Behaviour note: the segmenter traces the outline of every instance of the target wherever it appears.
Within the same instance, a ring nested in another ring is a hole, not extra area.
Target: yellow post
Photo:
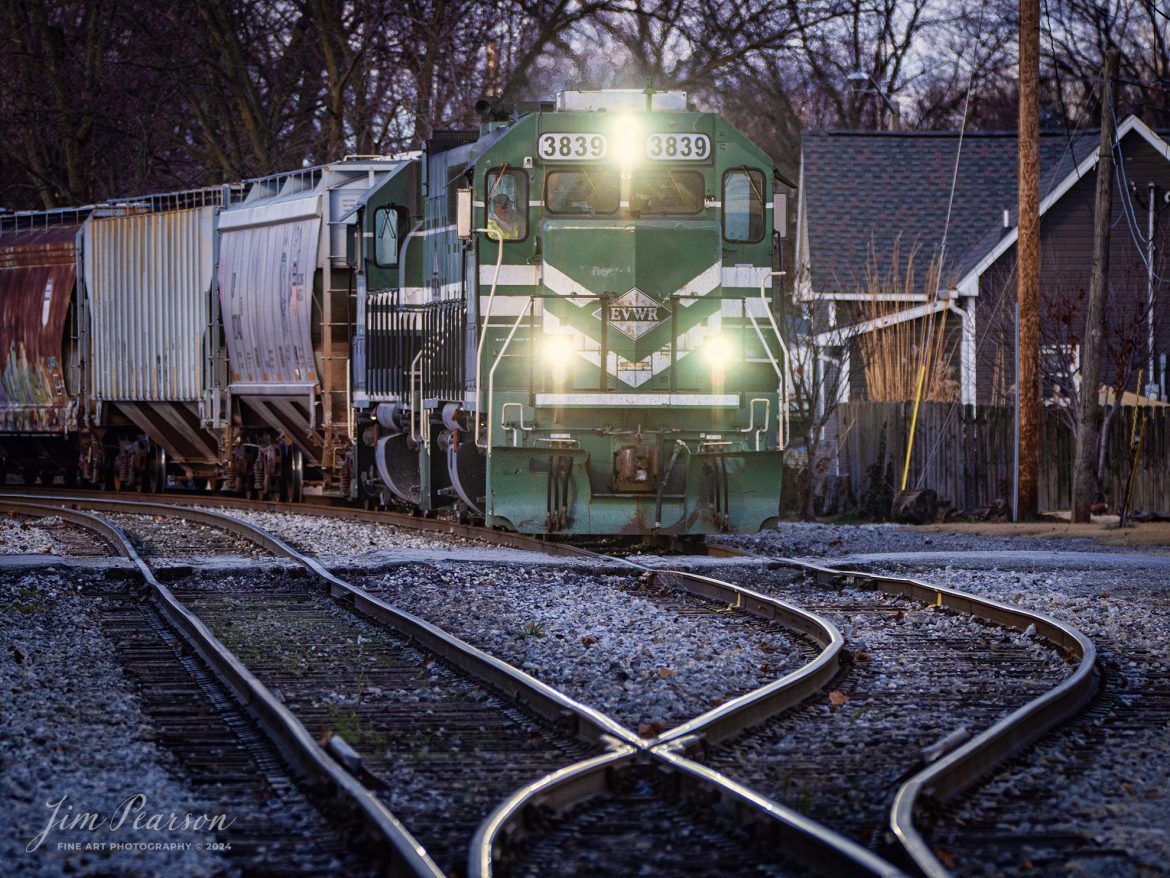
[[[901,482],[900,491],[905,491],[908,479],[908,475],[919,407],[921,399],[927,364],[923,362],[920,367],[911,424],[909,433]]]
[[[1135,403],[1131,426],[1131,434],[1130,441],[1132,449],[1136,437],[1138,418],[1138,412],[1142,402],[1141,392],[1143,371],[1139,369],[1135,391]]]

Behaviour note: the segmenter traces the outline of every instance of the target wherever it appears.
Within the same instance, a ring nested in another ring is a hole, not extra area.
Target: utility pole
[[[1017,266],[1018,336],[1016,372],[1017,425],[1017,475],[1016,520],[1035,518],[1038,514],[1039,424],[1039,246],[1040,242],[1039,211],[1038,81],[1039,75],[1039,0],[1019,0],[1019,29],[1018,212]]]
[[[1112,152],[1114,136],[1113,113],[1113,84],[1117,74],[1119,54],[1115,49],[1107,53],[1103,71],[1099,152],[1098,156],[1094,213],[1094,231],[1090,281],[1081,354],[1081,376],[1072,485],[1072,521],[1085,523],[1090,521],[1090,509],[1098,490],[1096,471],[1097,450],[1100,439],[1100,406],[1098,397],[1100,382],[1100,362],[1103,346],[1103,315],[1109,267],[1110,220],[1112,209],[1113,170]]]

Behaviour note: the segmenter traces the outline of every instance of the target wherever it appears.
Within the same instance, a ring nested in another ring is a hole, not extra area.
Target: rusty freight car
[[[79,427],[81,380],[79,348],[80,323],[75,292],[77,273],[77,240],[81,222],[87,217],[90,208],[0,215],[0,476],[6,481],[8,471],[21,474],[26,484],[51,480],[60,472],[69,483],[77,477],[73,437]]]

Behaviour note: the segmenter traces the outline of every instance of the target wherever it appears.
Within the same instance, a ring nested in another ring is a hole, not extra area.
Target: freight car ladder
[[[325,263],[322,281],[323,293],[321,303],[322,328],[321,369],[322,430],[324,434],[323,466],[326,472],[336,472],[350,446],[349,355],[355,303],[350,270],[338,267],[334,258]]]

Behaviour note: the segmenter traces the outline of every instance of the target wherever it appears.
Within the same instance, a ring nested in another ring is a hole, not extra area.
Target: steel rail
[[[84,497],[54,497],[55,502],[82,502],[112,511],[180,516],[230,530],[294,560],[330,584],[331,593],[405,634],[470,673],[520,701],[525,692],[538,694],[528,705],[547,718],[563,723],[567,713],[577,716],[576,734],[588,741],[625,745],[637,756],[655,759],[678,769],[678,747],[725,739],[794,706],[828,683],[838,672],[843,639],[832,622],[780,600],[723,581],[683,571],[653,567],[566,544],[542,541],[531,537],[387,513],[377,515],[405,519],[401,526],[434,532],[457,533],[473,538],[551,554],[601,560],[666,580],[698,596],[726,603],[768,620],[774,620],[816,641],[823,648],[814,660],[782,678],[744,694],[648,741],[608,718],[417,617],[398,610],[331,574],[315,559],[305,556],[262,528],[219,513],[187,508],[191,502],[175,505],[89,495]],[[753,806],[781,836],[801,839],[801,850],[822,851],[821,862],[835,864],[830,874],[883,875],[900,874],[891,865],[845,837],[756,794],[748,792],[733,781],[687,760],[685,764],[703,769],[683,772],[743,806]],[[598,791],[596,777],[582,778],[581,772],[605,773],[607,764],[566,774],[557,772],[515,792],[488,817],[477,832],[469,856],[469,869],[487,869],[477,874],[491,875],[492,852],[500,835],[514,831],[534,798],[559,800],[558,786],[566,784],[565,802],[588,790]],[[356,509],[339,509],[339,514],[352,516]],[[305,513],[311,510],[293,505],[290,511]],[[846,872],[837,871],[840,863],[852,864]]]
[[[391,874],[442,878],[443,874],[423,848],[375,795],[346,771],[323,750],[301,723],[212,633],[201,620],[182,604],[167,587],[158,581],[151,569],[138,554],[122,529],[113,523],[93,513],[51,505],[16,501],[9,497],[0,497],[0,509],[35,516],[57,516],[95,532],[110,542],[118,552],[132,563],[148,588],[154,603],[163,617],[255,718],[265,734],[295,769],[354,806],[374,838],[385,843],[392,856]]]
[[[623,744],[616,744],[610,752],[571,765],[549,774],[517,790],[493,810],[479,825],[469,847],[468,878],[490,878],[503,840],[517,834],[516,830],[523,824],[525,813],[531,808],[550,807],[557,812],[608,792],[610,772],[623,764],[633,763],[639,750]]]
[[[68,488],[69,495],[61,495],[59,485],[43,491],[30,485],[13,492],[0,486],[0,497],[8,496],[36,501],[71,503],[95,503],[109,499],[125,501],[164,502],[176,506],[216,506],[232,509],[306,515],[390,524],[398,528],[423,533],[441,534],[492,543],[497,545],[540,552],[553,556],[598,557],[595,553],[568,544],[539,538],[535,536],[490,529],[440,518],[431,518],[387,510],[367,510],[322,497],[308,497],[301,503],[252,500],[236,496],[206,493],[167,493],[163,495],[129,492],[120,492],[114,495],[107,491],[92,489]]]
[[[820,583],[844,579],[849,583],[869,583],[890,594],[909,597],[931,605],[953,609],[1022,632],[1031,631],[1070,658],[1078,658],[1077,668],[1056,686],[1008,714],[988,728],[913,775],[899,787],[889,816],[890,829],[916,872],[927,878],[949,878],[950,874],[914,824],[915,810],[927,802],[945,804],[968,789],[1047,733],[1079,713],[1096,695],[1101,685],[1095,643],[1075,627],[1049,616],[944,586],[933,585],[916,579],[782,558],[767,557],[774,564],[812,572]],[[750,552],[740,552],[743,557],[761,557]]]
[[[495,854],[503,837],[520,832],[528,807],[552,806],[559,811],[606,790],[606,775],[640,755],[663,763],[687,780],[741,809],[745,809],[800,856],[801,861],[834,876],[902,876],[902,871],[848,838],[750,790],[715,771],[684,758],[676,750],[725,739],[794,706],[825,686],[837,673],[844,641],[838,629],[826,619],[777,599],[723,581],[683,571],[658,569],[625,559],[579,550],[583,554],[667,579],[689,592],[704,598],[718,600],[769,620],[775,620],[813,639],[823,648],[814,660],[778,680],[740,696],[660,734],[636,751],[589,760],[552,774],[514,792],[480,825],[469,851],[469,877],[491,878]]]

